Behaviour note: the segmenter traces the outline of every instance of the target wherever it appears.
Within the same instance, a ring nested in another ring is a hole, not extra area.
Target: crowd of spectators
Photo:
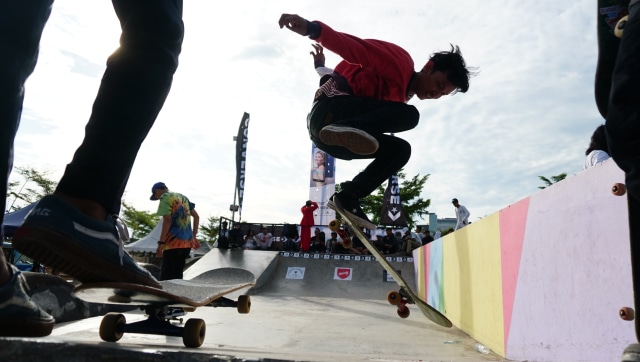
[[[287,225],[283,229],[278,237],[274,227],[269,228],[261,225],[243,224],[247,230],[242,232],[240,223],[235,223],[233,228],[227,231],[225,222],[222,227],[217,246],[223,249],[250,250],[264,250],[294,252],[301,252],[301,239],[296,225]],[[412,230],[407,227],[400,229],[387,228],[368,232],[370,243],[378,249],[383,255],[411,256],[413,250],[429,243],[440,237],[439,231],[433,234],[419,226]],[[329,236],[319,227],[315,227],[310,242],[308,253],[369,255],[371,253],[357,237],[351,236],[352,245],[348,248],[345,247],[338,233],[328,230]],[[254,230],[261,230],[257,235]]]

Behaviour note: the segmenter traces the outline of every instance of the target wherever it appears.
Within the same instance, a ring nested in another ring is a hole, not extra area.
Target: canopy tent
[[[2,225],[2,230],[5,236],[12,236],[16,229],[21,226],[29,212],[33,209],[37,202],[35,202],[23,208],[13,212],[4,215],[4,219]]]
[[[155,253],[157,249],[158,244],[157,244],[160,239],[162,228],[162,218],[158,223],[152,230],[149,234],[142,238],[132,243],[125,245],[125,249],[130,252],[151,252]]]

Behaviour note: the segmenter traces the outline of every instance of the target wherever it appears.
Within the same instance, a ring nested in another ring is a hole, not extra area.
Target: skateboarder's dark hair
[[[458,46],[451,45],[451,50],[439,52],[432,54],[430,60],[433,64],[432,72],[441,71],[447,75],[447,78],[457,89],[450,94],[452,95],[458,92],[466,92],[469,88],[469,81],[470,77],[475,75],[476,73],[469,70]]]
[[[590,155],[588,154],[595,150],[600,150],[610,154],[605,131],[605,126],[600,124],[596,129],[592,135],[590,143],[584,155]]]

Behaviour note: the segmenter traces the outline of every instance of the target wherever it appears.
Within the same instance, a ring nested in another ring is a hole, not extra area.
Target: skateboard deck
[[[407,318],[410,312],[406,304],[414,304],[421,310],[424,315],[436,324],[446,327],[451,327],[452,323],[444,315],[421,299],[418,295],[415,294],[410,286],[380,252],[380,251],[371,244],[368,239],[361,230],[360,226],[352,221],[344,211],[341,205],[337,199],[335,202],[335,210],[343,219],[349,231],[353,233],[365,246],[371,253],[379,263],[393,278],[400,288],[397,292],[393,291],[389,292],[386,299],[392,304],[397,306],[397,312],[400,317]],[[336,225],[333,221],[331,224]]]
[[[598,8],[597,19],[598,57],[597,61],[595,81],[595,99],[597,107],[602,117],[606,119],[608,108],[609,97],[611,89],[613,70],[616,62],[620,39],[616,34],[616,27],[624,17],[628,15],[628,7],[630,0],[598,0],[597,7]]]
[[[117,342],[125,333],[156,334],[161,335],[183,337],[183,343],[188,347],[200,347],[203,343],[206,330],[205,322],[200,319],[189,319],[183,327],[170,323],[177,320],[181,323],[182,319],[177,317],[185,315],[187,310],[192,311],[199,307],[234,307],[242,314],[249,313],[251,304],[249,295],[240,295],[236,302],[223,296],[255,285],[255,275],[247,270],[235,268],[221,268],[206,272],[190,280],[174,280],[160,281],[162,289],[137,284],[116,282],[84,283],[74,288],[73,293],[76,297],[85,301],[95,303],[138,306],[146,312],[147,320],[127,324],[124,315],[117,313],[110,313],[104,316],[100,328],[100,336],[104,341]]]

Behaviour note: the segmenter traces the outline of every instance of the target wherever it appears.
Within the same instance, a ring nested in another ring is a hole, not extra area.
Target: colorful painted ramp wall
[[[503,357],[523,361],[619,361],[623,349],[635,341],[633,322],[622,321],[618,315],[619,307],[633,305],[626,196],[614,196],[610,189],[615,182],[625,182],[623,173],[612,161],[579,173],[534,194],[415,251],[419,290],[428,302],[446,315],[455,325]]]

